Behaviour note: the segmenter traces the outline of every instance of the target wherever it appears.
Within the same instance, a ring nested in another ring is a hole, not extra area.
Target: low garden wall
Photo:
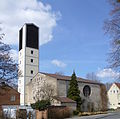
[[[62,119],[67,118],[71,116],[71,109],[65,106],[49,106],[46,110],[42,111],[32,109],[30,106],[3,106],[3,112],[0,118],[1,119],[12,119],[10,118],[15,119]]]

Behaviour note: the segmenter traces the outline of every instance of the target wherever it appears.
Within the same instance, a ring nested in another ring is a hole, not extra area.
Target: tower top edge
[[[20,30],[25,26],[34,26],[38,28],[39,30],[39,27],[33,23],[24,23],[24,24],[20,29]]]

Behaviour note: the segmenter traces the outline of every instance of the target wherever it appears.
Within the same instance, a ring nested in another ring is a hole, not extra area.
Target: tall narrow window
[[[15,95],[13,95],[12,97],[11,95],[10,101],[15,101]]]
[[[31,74],[33,74],[33,70],[31,70]]]
[[[33,59],[31,59],[31,63],[33,63]]]
[[[33,50],[31,50],[31,54],[33,54]]]

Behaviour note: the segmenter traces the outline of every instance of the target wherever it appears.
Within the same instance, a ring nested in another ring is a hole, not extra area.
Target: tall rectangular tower
[[[18,78],[18,91],[20,94],[20,103],[21,105],[25,105],[28,104],[27,99],[28,95],[26,89],[27,89],[27,85],[33,77],[34,76],[39,72],[39,29],[36,25],[32,24],[26,24],[20,29],[19,34],[19,64],[20,76]]]

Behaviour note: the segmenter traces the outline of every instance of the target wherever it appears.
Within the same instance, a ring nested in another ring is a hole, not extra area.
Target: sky
[[[18,32],[21,27],[26,23],[32,23],[36,24],[39,28],[39,37],[40,45],[39,43],[40,50],[40,54],[39,52],[40,57],[39,59],[40,63],[39,65],[40,71],[49,73],[62,72],[66,75],[72,75],[73,70],[75,70],[77,76],[85,78],[87,73],[95,72],[96,74],[102,82],[109,82],[113,81],[120,74],[112,70],[113,69],[107,68],[108,64],[107,60],[110,47],[110,39],[104,32],[103,28],[105,20],[110,17],[109,15],[111,8],[110,4],[105,0],[47,0],[38,0],[40,1],[34,0],[1,0],[0,7],[0,23],[1,33],[5,33],[4,42],[11,45],[12,49],[11,51],[11,55],[17,62],[18,58]]]

